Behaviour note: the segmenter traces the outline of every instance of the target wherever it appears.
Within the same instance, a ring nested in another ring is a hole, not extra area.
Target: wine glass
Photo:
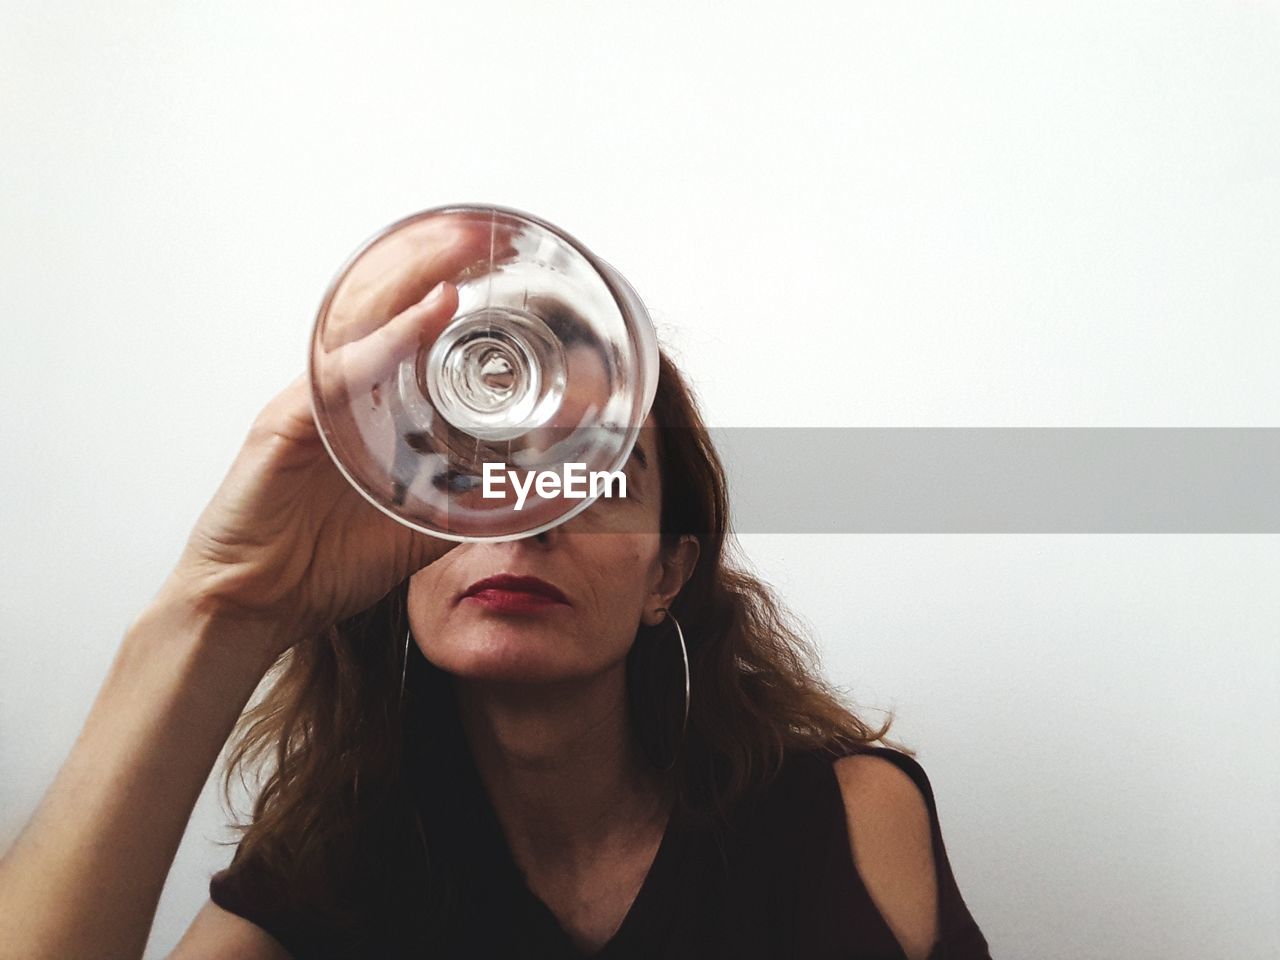
[[[563,230],[530,214],[506,207],[458,204],[424,210],[385,227],[357,249],[332,280],[318,311],[311,338],[309,372],[315,421],[327,450],[345,477],[376,507],[409,527],[450,540],[503,540],[532,535],[566,521],[617,487],[589,482],[622,471],[653,401],[658,375],[658,344],[649,315],[636,292],[616,270]]]

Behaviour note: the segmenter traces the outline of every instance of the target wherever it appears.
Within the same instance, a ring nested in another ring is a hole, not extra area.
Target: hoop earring
[[[398,705],[400,711],[403,712],[403,705],[406,679],[407,675],[407,666],[409,651],[409,647],[412,637],[412,632],[411,627],[406,629],[405,641],[402,659],[402,672]]]
[[[673,752],[671,760],[666,766],[659,769],[663,772],[670,771],[674,766],[686,736],[691,697],[690,669],[686,641],[680,624],[668,608],[662,611],[675,627],[682,657],[684,680],[684,698],[680,740]]]

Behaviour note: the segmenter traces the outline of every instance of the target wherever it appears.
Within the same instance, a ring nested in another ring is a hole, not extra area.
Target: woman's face
[[[501,542],[463,543],[414,575],[409,582],[408,615],[414,638],[426,658],[448,673],[472,679],[538,682],[583,678],[605,671],[626,657],[640,623],[656,624],[692,570],[699,550],[695,538],[687,537],[666,557],[660,549],[661,492],[654,425],[650,416],[626,466],[626,497],[602,497],[576,516],[539,536]],[[565,602],[523,603],[509,594],[485,592],[464,596],[474,583],[501,574],[539,578],[562,592]]]

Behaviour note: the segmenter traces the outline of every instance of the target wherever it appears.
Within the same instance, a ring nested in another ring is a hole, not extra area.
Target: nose
[[[550,547],[555,542],[557,526],[534,534],[527,534],[508,541],[508,545],[516,549],[533,549]]]

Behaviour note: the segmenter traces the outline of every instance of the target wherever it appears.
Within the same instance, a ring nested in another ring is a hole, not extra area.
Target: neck
[[[634,743],[626,710],[625,667],[621,664],[600,675],[552,684],[510,684],[454,678],[460,717],[479,774],[511,844],[541,858],[578,859],[625,836],[638,834],[666,815],[669,799],[658,775],[650,769]]]

